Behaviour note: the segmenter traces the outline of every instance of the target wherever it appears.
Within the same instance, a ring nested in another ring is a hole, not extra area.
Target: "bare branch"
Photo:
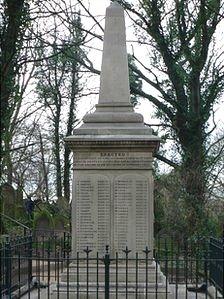
[[[155,154],[154,156],[156,156],[154,157],[161,161],[165,163],[174,168],[178,168],[179,166],[178,164],[174,162],[159,154]]]

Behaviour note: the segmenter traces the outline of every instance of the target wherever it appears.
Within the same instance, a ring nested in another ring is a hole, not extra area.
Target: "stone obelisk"
[[[126,45],[124,11],[120,5],[115,2],[106,9],[104,42],[100,84],[99,101],[94,112],[84,116],[82,126],[74,131],[74,135],[66,138],[66,143],[72,150],[74,155],[73,170],[72,224],[73,252],[82,252],[87,246],[96,253],[104,254],[106,245],[110,245],[110,251],[112,255],[116,252],[121,252],[127,245],[134,255],[136,251],[141,252],[146,246],[153,248],[153,184],[152,169],[153,153],[157,150],[159,143],[159,138],[153,135],[151,129],[145,126],[142,115],[134,112],[133,107],[130,102],[128,66]]]

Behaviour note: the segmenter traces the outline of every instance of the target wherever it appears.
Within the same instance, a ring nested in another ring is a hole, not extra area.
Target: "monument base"
[[[129,263],[127,269],[125,263],[119,263],[117,264],[110,263],[109,280],[109,289],[110,299],[121,298],[139,299],[148,298],[152,299],[159,298],[163,299],[172,297],[170,292],[169,285],[158,264],[154,262],[147,265],[143,262],[139,263],[137,268],[135,262]],[[58,292],[61,299],[68,298],[67,294],[69,293],[69,298],[75,299],[78,298],[83,299],[87,298],[92,299],[100,298],[105,299],[105,269],[104,264],[89,264],[87,272],[87,263],[80,263],[77,270],[77,264],[70,264],[68,272],[67,268],[61,275],[59,284],[52,284],[51,289],[51,298],[58,298]]]

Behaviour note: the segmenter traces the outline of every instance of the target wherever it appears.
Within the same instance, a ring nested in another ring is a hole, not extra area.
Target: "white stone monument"
[[[135,257],[136,251],[140,256],[145,257],[142,251],[148,246],[152,255],[153,243],[153,182],[152,169],[153,153],[157,150],[159,143],[159,138],[153,135],[151,129],[144,126],[142,115],[135,113],[130,102],[130,98],[125,33],[124,12],[122,7],[115,2],[107,8],[101,76],[99,102],[94,113],[85,115],[82,126],[74,131],[74,135],[66,138],[66,143],[74,152],[72,214],[72,252],[74,259],[77,252],[82,256],[87,257],[83,251],[88,246],[92,251],[90,256],[95,257],[97,251],[101,257],[105,255],[105,246],[109,245],[111,257],[115,256],[115,252],[124,257],[123,251],[127,245],[131,251],[127,257]],[[111,260],[110,269],[110,298],[151,298],[168,298],[166,279],[160,270],[159,264],[155,264],[150,254],[149,264],[143,259],[139,261],[138,274],[139,279],[136,286],[136,261],[130,261],[128,267],[128,288],[127,284],[127,268],[124,262],[119,261],[119,273],[117,277],[117,265]],[[67,298],[67,292],[69,288],[71,298],[79,298],[100,299],[105,298],[104,263],[91,261],[88,270],[89,292],[87,296],[87,279],[86,260],[80,261],[79,268],[75,258],[66,271],[62,274],[60,284],[52,286],[52,298],[57,298],[57,289],[60,289],[60,298]],[[146,290],[146,271],[148,276],[148,294]],[[69,272],[69,285],[66,284],[68,270]],[[138,285],[138,294],[135,292]]]
[[[66,138],[66,143],[72,150],[74,155],[73,176],[72,221],[73,252],[82,252],[87,246],[93,250],[93,254],[98,251],[102,256],[105,252],[105,246],[109,244],[111,254],[120,253],[127,245],[133,254],[140,252],[147,247],[153,249],[153,182],[152,169],[153,153],[158,149],[159,137],[152,135],[152,129],[145,126],[142,115],[134,112],[133,107],[130,102],[128,66],[126,46],[124,12],[122,7],[115,2],[108,7],[106,11],[104,42],[100,86],[99,101],[94,112],[84,116],[82,126],[74,131],[74,135]]]

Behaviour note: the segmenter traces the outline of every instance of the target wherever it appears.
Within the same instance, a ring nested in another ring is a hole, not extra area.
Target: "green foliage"
[[[176,236],[181,235],[183,230],[185,230],[184,211],[184,205],[182,192],[180,183],[180,179],[178,175],[174,170],[168,174],[157,175],[155,181],[155,221],[159,229],[155,232],[156,234],[160,233],[164,234],[171,235],[175,232]]]
[[[49,222],[49,229],[55,229],[57,226],[57,224],[61,224],[65,227],[63,228],[68,230],[70,226],[70,206],[67,201],[63,198],[61,198],[55,202],[51,202],[53,203],[46,202],[42,202],[37,205],[36,204],[33,220],[33,229],[36,229],[38,220],[45,219]]]
[[[1,133],[0,138],[1,148],[0,155],[1,177],[1,183],[7,180],[10,184],[12,181],[12,167],[10,150],[16,117],[21,105],[22,98],[19,89],[18,79],[22,71],[22,67],[19,63],[19,59],[21,58],[23,51],[23,45],[25,32],[27,28],[29,17],[29,7],[27,1],[21,0],[20,1],[14,0],[5,0],[2,5],[3,9],[3,13],[1,15],[1,22],[0,32],[1,38],[1,118]]]
[[[221,237],[223,228],[224,219],[223,204],[219,201],[214,202],[212,201],[207,203],[202,214],[207,216],[205,217],[202,222],[198,223],[198,227],[195,227],[195,234],[188,235],[188,222],[187,220],[191,212],[185,202],[184,194],[182,188],[180,176],[176,170],[169,173],[161,175],[156,174],[155,183],[155,190],[154,194],[155,198],[154,210],[155,218],[155,235],[167,235],[169,236],[174,235],[178,238],[183,238],[184,236],[192,240],[200,238],[203,236],[206,237],[212,236],[217,237]]]
[[[174,209],[171,214],[182,212],[183,218],[178,220],[178,227],[184,227],[190,237],[199,234],[205,235],[210,231],[209,224],[206,220],[208,215],[207,208],[209,181],[210,175],[206,150],[211,132],[208,128],[208,123],[215,104],[223,93],[224,89],[224,70],[222,65],[223,53],[215,44],[214,34],[222,17],[222,6],[219,0],[198,2],[192,1],[136,1],[136,3],[122,0],[118,1],[131,13],[135,25],[138,42],[146,47],[150,56],[148,61],[142,61],[141,57],[136,56],[135,67],[131,69],[145,83],[132,89],[135,95],[148,99],[156,108],[156,117],[161,120],[163,137],[173,138],[180,157],[177,168],[179,185],[178,190],[179,196],[173,198]],[[161,157],[162,161],[166,160],[170,166],[177,164]],[[156,90],[155,96],[150,93],[151,87]]]

